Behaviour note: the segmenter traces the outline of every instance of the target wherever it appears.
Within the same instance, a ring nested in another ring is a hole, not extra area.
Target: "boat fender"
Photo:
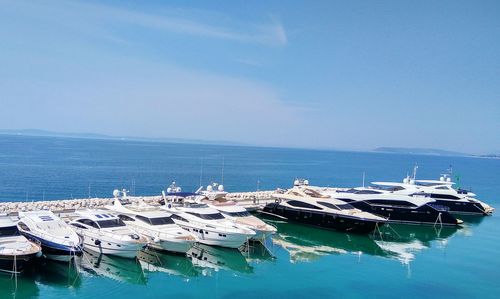
[[[155,243],[159,243],[160,242],[160,238],[158,236],[153,239],[153,240]]]
[[[94,244],[95,242],[95,245],[99,246],[101,243],[101,241],[99,240],[95,240]]]
[[[36,258],[38,258],[42,257],[43,253],[42,255],[42,251],[40,251],[36,253]]]

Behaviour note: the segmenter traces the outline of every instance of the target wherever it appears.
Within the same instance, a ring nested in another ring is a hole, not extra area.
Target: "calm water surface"
[[[394,225],[383,230],[381,235],[353,235],[267,220],[278,227],[279,233],[263,246],[255,245],[240,251],[203,246],[194,247],[190,258],[143,251],[138,260],[127,260],[88,253],[74,266],[41,260],[19,277],[17,283],[7,275],[0,275],[0,298],[166,298],[178,296],[185,298],[298,298],[302,297],[351,298],[383,297],[390,298],[498,298],[500,291],[500,249],[499,216],[462,218],[466,221],[462,229]],[[222,179],[222,166],[224,162],[224,184],[227,191],[246,191],[289,187],[295,177],[307,177],[314,185],[356,186],[361,184],[363,171],[367,180],[400,180],[417,162],[419,178],[435,178],[452,164],[462,187],[470,188],[483,200],[498,208],[500,201],[497,191],[500,180],[500,160],[467,158],[265,148],[176,144],[60,138],[0,136],[0,201],[15,201],[110,196],[114,188],[127,188],[134,194],[147,195],[159,194],[173,179],[187,191],[196,189],[200,181],[205,185]]]

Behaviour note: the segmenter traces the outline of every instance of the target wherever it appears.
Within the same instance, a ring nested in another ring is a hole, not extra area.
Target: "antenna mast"
[[[365,171],[363,171],[362,182],[362,187],[365,187]]]
[[[203,170],[203,158],[200,158],[201,162],[200,175],[200,179],[199,184],[200,188],[202,186]]]
[[[222,164],[221,179],[221,183],[223,186],[224,182],[224,171],[225,157],[223,156]]]

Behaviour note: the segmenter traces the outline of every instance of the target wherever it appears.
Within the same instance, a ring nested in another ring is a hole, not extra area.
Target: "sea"
[[[447,228],[428,226],[392,225],[375,234],[361,235],[341,233],[270,219],[264,219],[278,228],[278,233],[260,245],[255,244],[236,250],[198,245],[187,257],[151,251],[142,252],[136,261],[87,253],[74,264],[69,264],[39,260],[19,276],[0,274],[0,298],[118,298],[122,299],[157,298],[452,298],[500,298],[500,220],[497,210],[492,217],[463,217],[464,225],[460,228]],[[131,195],[158,195],[174,181],[187,192],[215,182],[222,183],[229,192],[264,190],[290,187],[296,178],[307,178],[311,185],[353,187],[375,181],[400,181],[418,165],[417,179],[435,179],[452,168],[454,180],[463,188],[471,190],[482,200],[496,208],[500,207],[500,160],[483,158],[277,148],[170,143],[120,140],[0,135],[0,201],[29,201],[97,197],[111,197],[114,189],[128,189]]]

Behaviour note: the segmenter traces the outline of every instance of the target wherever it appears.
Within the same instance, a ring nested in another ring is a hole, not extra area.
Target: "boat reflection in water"
[[[252,273],[253,269],[249,264],[241,252],[237,249],[219,247],[197,244],[188,251],[187,256],[195,267],[200,270],[200,274],[206,276],[210,276],[213,271],[226,270],[241,273]]]
[[[78,260],[80,267],[85,271],[92,274],[112,279],[116,281],[137,284],[145,284],[146,280],[140,264],[134,259],[130,259],[113,256],[105,255],[89,250],[84,250],[84,254]]]
[[[137,256],[139,262],[142,268],[145,273],[159,272],[177,276],[181,276],[186,278],[198,276],[199,274],[190,259],[186,258],[186,256],[170,254],[163,252],[156,251],[148,249],[146,249],[139,252]]]
[[[294,263],[299,262],[311,262],[325,255],[334,254],[343,254],[347,253],[377,255],[383,254],[383,250],[367,235],[351,234],[330,230],[327,230],[293,223],[289,223],[281,221],[275,221],[274,223],[278,228],[278,233],[273,239],[273,244],[281,247],[290,253],[290,262]]]
[[[459,229],[455,227],[420,226],[397,224],[383,226],[379,232],[365,236],[361,235],[343,233],[290,223],[277,221],[278,233],[273,239],[273,244],[281,247],[289,253],[291,262],[310,262],[318,259],[323,256],[333,254],[351,254],[376,256],[398,260],[406,266],[415,259],[418,252],[431,247],[436,241],[440,247],[445,247],[449,238]]]
[[[449,238],[453,236],[459,229],[457,227],[439,226],[418,226],[395,224],[381,228],[381,234],[374,236],[376,244],[385,252],[387,257],[393,258],[399,260],[403,265],[408,265],[416,258],[416,254],[421,251],[432,247],[433,243],[435,243],[442,248],[446,247]]]

